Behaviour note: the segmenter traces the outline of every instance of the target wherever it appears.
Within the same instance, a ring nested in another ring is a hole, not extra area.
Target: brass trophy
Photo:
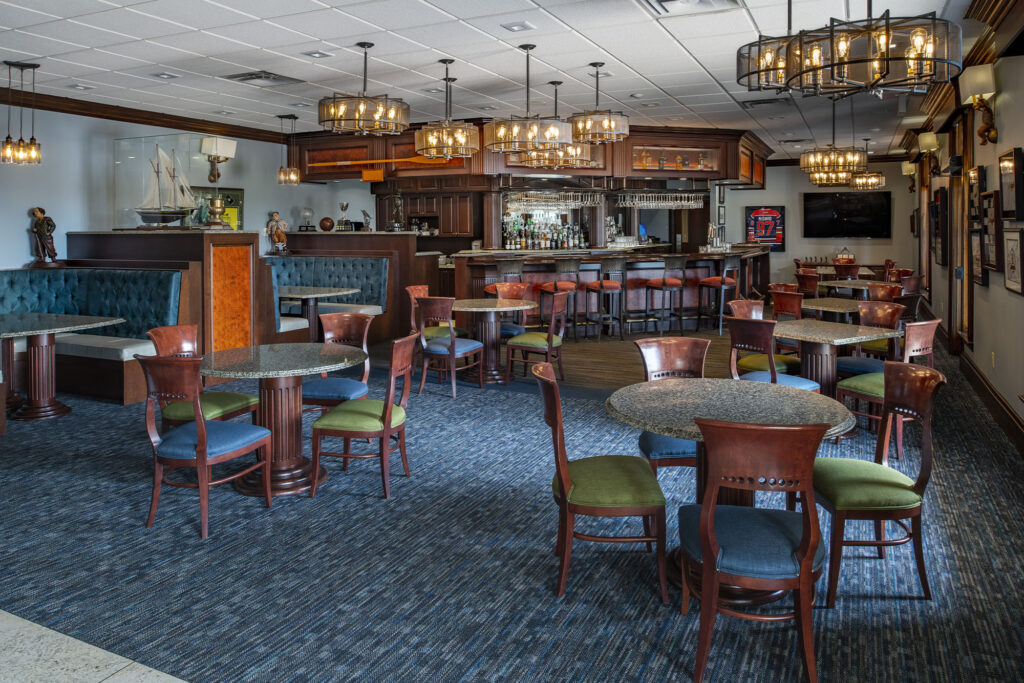
[[[351,221],[347,217],[347,210],[349,207],[349,202],[339,202],[339,207],[341,211],[341,217],[336,222],[336,231],[351,231],[352,229]]]
[[[205,225],[208,227],[224,227],[227,225],[221,221],[225,208],[225,201],[223,196],[219,196],[208,198],[208,204],[209,218]]]

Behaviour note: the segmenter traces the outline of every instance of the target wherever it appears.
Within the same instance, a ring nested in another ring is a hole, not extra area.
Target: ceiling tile
[[[215,0],[216,4],[250,15],[250,18],[271,18],[313,11],[323,9],[326,3],[315,0]]]
[[[62,20],[33,26],[22,30],[28,33],[77,44],[83,47],[101,47],[121,43],[133,38],[134,36],[96,28],[80,23],[76,20]]]
[[[156,44],[188,51],[198,55],[216,56],[253,47],[241,42],[202,31],[194,31],[151,39]]]
[[[344,38],[355,37],[379,31],[378,27],[346,15],[335,9],[321,9],[316,11],[280,17],[273,19],[273,23],[308,35],[318,39]]]
[[[176,47],[168,46],[149,41],[134,41],[108,46],[104,48],[108,52],[149,62],[154,62],[193,57],[197,53],[185,51]]]
[[[414,26],[395,30],[399,35],[416,42],[429,45],[436,42],[437,36],[444,36],[443,44],[454,45],[468,43],[475,43],[480,41],[493,40],[487,33],[463,21],[457,21],[453,20],[437,24]]]
[[[100,50],[95,49],[72,52],[56,56],[49,59],[60,60],[106,70],[129,68],[141,65],[144,61]]]
[[[341,9],[347,14],[385,29],[398,29],[422,25],[439,23],[452,19],[451,15],[432,6],[425,2],[410,2],[406,0],[374,0],[358,4],[345,6]]]
[[[20,7],[8,4],[0,4],[0,25],[10,28],[19,28],[53,21],[60,18],[60,15],[55,15],[40,11],[36,11],[27,7]]]
[[[4,8],[0,8],[0,16],[7,12],[7,5],[20,5],[25,8],[52,15],[56,17],[68,18],[107,10],[111,9],[111,4],[97,0],[6,0]]]
[[[82,46],[66,42],[33,35],[18,30],[10,30],[0,34],[0,48],[6,52],[20,53],[24,56],[40,57],[49,54],[60,54],[78,49]],[[27,30],[31,30],[30,26]]]
[[[537,0],[539,4],[546,10],[575,29],[585,32],[589,29],[613,27],[640,22],[649,22],[650,16],[636,3],[627,3],[620,0],[582,0],[568,3],[560,2],[556,3]]]
[[[427,0],[431,5],[463,19],[477,18],[497,14],[536,9],[536,4],[530,0],[503,0],[499,3],[483,2],[479,0]]]
[[[181,33],[183,29],[180,25],[138,13],[129,8],[119,8],[80,17],[76,20],[86,25],[104,29],[142,39]]]
[[[254,21],[203,31],[213,36],[225,38],[247,44],[253,47],[273,47],[291,44],[309,39],[311,37],[299,32],[292,31],[282,26],[273,24],[269,19],[265,21]]]
[[[146,2],[133,6],[134,10],[149,16],[174,22],[184,27],[195,29],[211,28],[250,21],[252,16],[202,0],[156,0],[152,2]]]

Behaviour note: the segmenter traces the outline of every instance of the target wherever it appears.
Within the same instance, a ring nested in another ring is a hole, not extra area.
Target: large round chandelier
[[[447,58],[439,60],[445,67],[445,116],[443,120],[425,124],[414,133],[416,153],[428,158],[437,159],[468,158],[480,149],[479,133],[476,124],[452,120],[451,107],[451,85],[457,79],[449,77],[449,66],[454,60]]]
[[[832,144],[802,153],[800,159],[800,169],[809,175],[809,179],[813,184],[830,186],[848,184],[852,175],[866,171],[867,167],[867,152],[854,146],[846,147],[836,147],[835,140],[836,116],[836,104],[834,99],[832,105]],[[852,124],[852,100],[851,102],[851,128]]]
[[[853,174],[849,182],[850,187],[855,190],[878,190],[885,187],[886,181],[884,173],[877,171],[868,171],[863,173]]]
[[[572,141],[572,132],[569,124],[558,118],[545,118],[530,114],[530,52],[536,45],[525,44],[518,47],[526,52],[526,116],[512,116],[492,121],[484,125],[484,145],[492,151],[508,154],[520,154],[532,151],[555,150],[562,145]]]
[[[629,119],[624,113],[600,109],[600,91],[599,86],[600,68],[604,66],[604,62],[593,62],[589,65],[595,68],[595,109],[568,117],[572,128],[572,140],[578,143],[601,144],[621,141],[629,135]]]
[[[409,126],[409,105],[402,100],[384,95],[371,96],[366,94],[367,84],[368,49],[374,46],[371,42],[360,42],[356,45],[363,49],[363,74],[362,89],[358,95],[335,94],[321,99],[318,106],[319,114],[319,122],[326,130],[339,133],[355,133],[365,135],[395,135],[404,132]]]
[[[737,82],[747,87],[748,91],[788,91],[786,67],[787,63],[786,54],[793,40],[792,31],[792,0],[787,3],[787,34],[782,37],[759,36],[758,40],[740,47],[737,52]]]
[[[846,187],[850,185],[850,181],[852,174],[848,172],[813,172],[808,175],[808,179],[810,183],[818,187]]]
[[[591,146],[587,144],[577,144],[568,140],[553,148],[542,149],[511,155],[509,158],[511,162],[533,168],[590,168],[596,165],[591,155]],[[558,88],[563,81],[550,81],[548,84],[554,87],[554,109],[553,118],[559,121],[558,112]]]

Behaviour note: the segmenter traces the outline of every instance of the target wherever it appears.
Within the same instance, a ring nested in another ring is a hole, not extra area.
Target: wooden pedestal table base
[[[696,502],[701,503],[707,482],[707,455],[700,430],[692,420],[699,417],[732,422],[774,425],[829,424],[828,438],[844,433],[855,424],[855,418],[846,407],[827,396],[776,384],[728,379],[666,379],[627,386],[615,392],[606,402],[606,409],[611,416],[633,427],[671,437],[697,441]],[[780,599],[787,591],[752,590],[722,584],[718,593],[721,603],[740,607],[764,604]],[[718,501],[723,504],[753,506],[753,492],[722,488]],[[676,549],[668,552],[668,578],[675,586],[681,587],[681,552]]]
[[[0,372],[2,372],[5,386],[4,391],[6,395],[5,408],[6,411],[13,411],[19,409],[25,400],[15,392],[13,387],[15,375],[14,341],[13,336],[0,340],[0,354],[2,354],[2,358],[0,358]]]
[[[260,403],[256,412],[257,423],[271,430],[271,489],[274,496],[292,495],[309,492],[315,475],[319,486],[326,478],[326,470],[322,467],[314,475],[311,461],[302,455],[302,376],[346,368],[363,363],[366,357],[360,348],[337,344],[295,343],[246,347],[215,352],[204,357],[201,372],[205,376],[227,378],[258,378]],[[234,486],[240,493],[258,497],[264,495],[260,473],[256,471],[235,480]]]
[[[476,325],[475,338],[483,344],[481,370],[484,383],[499,384],[504,382],[504,367],[501,362],[500,335],[501,313],[534,309],[538,305],[531,301],[515,299],[467,299],[455,301],[452,312],[470,312],[475,314]],[[477,377],[475,369],[466,370],[462,378],[468,381],[475,381]]]

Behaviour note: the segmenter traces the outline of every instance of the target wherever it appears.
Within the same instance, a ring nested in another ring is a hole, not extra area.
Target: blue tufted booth
[[[278,305],[278,286],[348,287],[359,288],[360,292],[340,297],[332,297],[319,300],[319,305],[322,312],[345,310],[368,312],[371,307],[380,307],[379,313],[386,311],[389,260],[385,257],[284,256],[266,258],[271,269],[276,331],[282,331],[281,315]],[[288,313],[298,314],[298,305]]]

